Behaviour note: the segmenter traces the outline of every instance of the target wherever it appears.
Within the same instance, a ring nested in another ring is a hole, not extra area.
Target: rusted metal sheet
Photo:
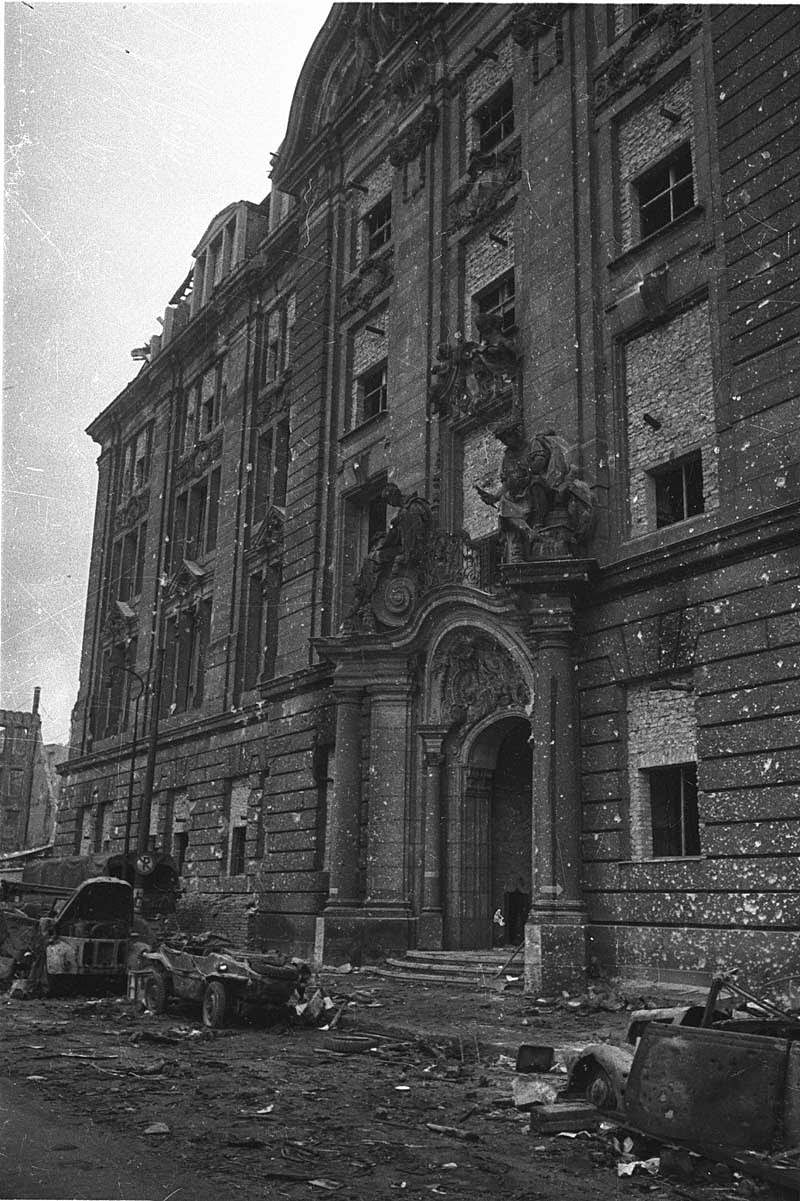
[[[633,1124],[655,1137],[732,1151],[766,1152],[790,1144],[800,1126],[800,1097],[795,1086],[800,1078],[800,1045],[789,1040],[711,1029],[698,1029],[650,1024],[643,1032],[625,1089],[625,1113]]]

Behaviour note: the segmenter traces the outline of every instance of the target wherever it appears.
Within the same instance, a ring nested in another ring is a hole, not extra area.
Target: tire
[[[146,979],[144,985],[144,1000],[146,1008],[156,1014],[162,1014],[166,1011],[167,999],[167,988],[165,978],[161,972],[152,972]]]
[[[602,1112],[614,1112],[617,1108],[617,1100],[613,1082],[609,1074],[603,1067],[597,1065],[592,1068],[591,1074],[586,1084],[585,1092],[586,1099]]]
[[[224,983],[217,981],[211,981],[206,987],[203,997],[202,1008],[203,1022],[205,1026],[215,1029],[224,1025],[228,1003],[228,999]]]

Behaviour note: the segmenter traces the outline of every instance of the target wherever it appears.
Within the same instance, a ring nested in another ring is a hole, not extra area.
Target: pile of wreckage
[[[514,1105],[530,1111],[530,1130],[536,1137],[579,1133],[602,1140],[618,1153],[617,1175],[669,1173],[691,1179],[703,1174],[703,1165],[713,1164],[778,1185],[792,1195],[800,1193],[800,1010],[782,1007],[739,986],[733,974],[714,977],[705,1004],[633,1012],[626,1048],[606,1043],[591,1044],[572,1057],[565,1088],[554,1087],[543,1074],[552,1069],[554,1048],[526,1044],[519,1048]]]

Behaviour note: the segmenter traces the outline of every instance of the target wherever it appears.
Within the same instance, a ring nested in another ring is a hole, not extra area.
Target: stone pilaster
[[[425,949],[438,949],[442,947],[443,933],[442,900],[442,835],[441,788],[442,766],[445,760],[443,749],[444,730],[438,727],[426,727],[419,730],[423,748],[422,753],[424,801],[424,851],[422,908],[418,925],[418,947]]]
[[[533,809],[533,900],[525,932],[525,982],[527,990],[546,993],[585,987],[585,911],[581,892],[579,751],[574,663],[572,648],[574,592],[588,579],[590,564],[582,560],[561,560],[525,563],[506,567],[503,573],[528,618],[528,633],[534,652],[535,675],[532,729],[534,794]]]
[[[335,762],[334,775],[335,784],[330,835],[330,858],[329,895],[327,911],[357,906],[362,902],[359,893],[359,856],[361,785],[361,716],[362,694],[358,688],[337,689]]]

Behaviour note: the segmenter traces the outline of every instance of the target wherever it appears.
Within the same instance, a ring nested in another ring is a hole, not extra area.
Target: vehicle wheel
[[[617,1108],[617,1100],[613,1082],[609,1074],[601,1066],[594,1066],[589,1079],[586,1084],[585,1093],[586,1099],[601,1112],[614,1112]]]
[[[146,978],[144,986],[144,1000],[146,1008],[156,1014],[162,1014],[166,1011],[167,997],[167,988],[164,976],[160,973],[153,972]]]
[[[204,1025],[211,1028],[218,1028],[224,1025],[227,1007],[227,996],[224,984],[219,981],[212,981],[206,987],[203,998],[202,1012]]]

